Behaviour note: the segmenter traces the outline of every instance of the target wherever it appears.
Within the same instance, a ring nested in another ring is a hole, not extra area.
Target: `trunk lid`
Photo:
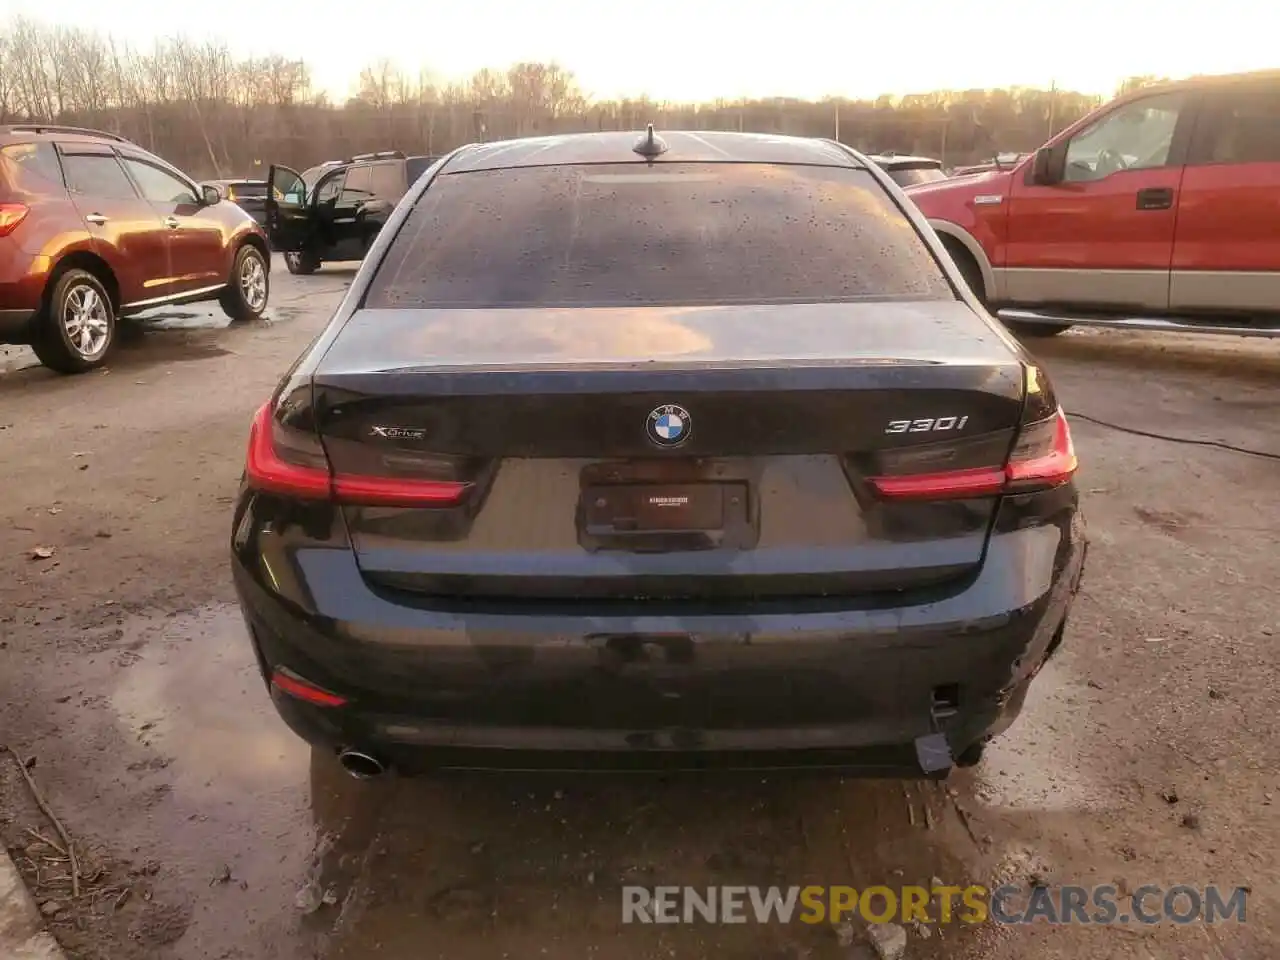
[[[867,476],[1004,465],[1021,415],[1024,369],[1009,344],[962,302],[867,302],[863,303],[696,307],[359,311],[346,323],[315,371],[317,428],[335,474],[468,483],[462,502],[444,507],[343,506],[360,569],[371,583],[437,597],[524,600],[701,600],[838,596],[915,588],[972,573],[981,562],[996,496],[890,503],[872,494]]]

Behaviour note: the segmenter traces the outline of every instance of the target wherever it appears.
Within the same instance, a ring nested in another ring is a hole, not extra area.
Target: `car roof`
[[[62,142],[70,140],[75,141],[109,142],[136,145],[123,136],[109,132],[58,124],[28,123],[13,123],[0,125],[0,139],[13,139],[21,137],[24,141],[35,142],[55,140]]]
[[[1157,83],[1139,88],[1114,98],[1103,105],[1111,106],[1157,94],[1189,90],[1212,89],[1218,87],[1261,82],[1266,83],[1280,83],[1280,69],[1268,69],[1258,71],[1224,74],[1194,76],[1180,80]]]
[[[831,141],[790,136],[716,131],[654,131],[668,147],[656,162],[719,162],[797,164],[855,167],[863,166],[854,156]],[[446,172],[452,173],[504,168],[575,164],[635,162],[643,160],[633,149],[643,134],[637,131],[608,131],[511,140],[472,145],[455,154],[446,167]]]

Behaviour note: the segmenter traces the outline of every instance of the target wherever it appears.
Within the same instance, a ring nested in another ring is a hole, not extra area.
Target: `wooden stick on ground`
[[[79,869],[71,837],[59,819],[54,813],[44,798],[21,757],[11,745],[6,748],[13,758],[37,806],[55,828],[63,843],[70,861],[73,898],[79,898]]]
[[[26,827],[26,832],[34,838],[45,844],[55,850],[63,856],[66,856],[66,851],[62,846],[46,837],[38,831]]]

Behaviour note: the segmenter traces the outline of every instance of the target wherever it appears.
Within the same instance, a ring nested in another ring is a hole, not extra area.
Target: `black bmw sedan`
[[[761,135],[646,131],[492,142],[460,148],[415,184],[390,217],[328,327],[290,369],[253,421],[232,530],[233,575],[257,659],[276,708],[292,729],[359,776],[449,768],[584,770],[828,767],[870,774],[940,777],[979,758],[984,743],[1014,722],[1035,675],[1060,643],[1087,551],[1070,430],[1044,370],[980,307],[933,232],[882,169],[836,142]]]

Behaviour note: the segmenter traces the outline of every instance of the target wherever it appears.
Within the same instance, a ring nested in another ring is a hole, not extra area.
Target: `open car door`
[[[305,184],[300,174],[288,167],[271,165],[268,174],[268,192],[264,202],[265,214],[265,228],[274,251],[281,252],[299,252],[308,245],[315,231],[316,219]]]

